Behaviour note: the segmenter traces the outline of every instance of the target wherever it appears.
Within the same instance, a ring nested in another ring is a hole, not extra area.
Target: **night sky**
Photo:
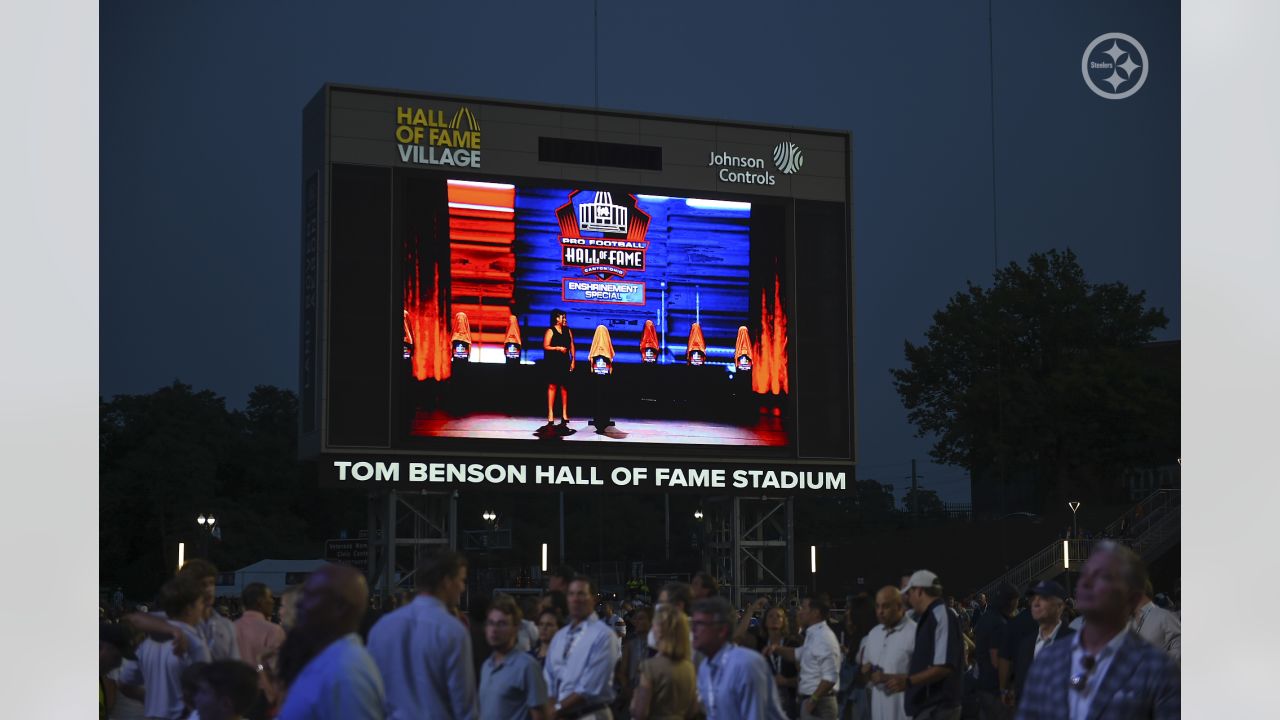
[[[994,268],[1040,250],[1071,247],[1093,282],[1121,281],[1146,294],[1172,321],[1158,339],[1180,338],[1179,211],[1179,4],[1171,2],[878,2],[798,3],[652,1],[643,3],[599,2],[599,108],[852,131],[859,476],[906,486],[912,457],[919,459],[924,486],[955,502],[969,500],[964,471],[927,463],[928,439],[916,439],[890,381],[889,369],[903,365],[903,340],[919,341],[934,312],[968,280],[987,284]],[[114,3],[101,7],[101,62],[101,394],[147,393],[177,379],[222,394],[236,408],[257,383],[297,389],[301,109],[325,82],[593,107],[593,2],[573,2],[359,3],[345,13],[314,2]],[[1149,78],[1140,92],[1122,101],[1102,99],[1081,79],[1081,54],[1093,38],[1106,32],[1124,32],[1140,40],[1149,57]]]

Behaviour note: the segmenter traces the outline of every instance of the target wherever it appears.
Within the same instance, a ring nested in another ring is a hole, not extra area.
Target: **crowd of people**
[[[191,560],[159,592],[159,610],[120,613],[100,625],[99,718],[246,719],[554,718],[735,719],[956,720],[963,717],[1087,720],[1179,717],[1180,621],[1176,612],[1157,603],[1141,560],[1124,544],[1102,543],[1083,566],[1074,599],[1055,581],[1039,582],[1024,593],[1009,585],[962,602],[946,595],[940,578],[928,569],[917,570],[867,596],[850,597],[838,611],[825,593],[810,592],[793,605],[760,598],[738,611],[721,595],[715,578],[705,573],[663,586],[653,605],[636,598],[617,605],[602,599],[593,579],[562,567],[550,575],[546,591],[522,599],[500,594],[471,616],[459,609],[468,583],[466,557],[446,551],[419,558],[415,591],[372,604],[363,574],[351,566],[327,565],[278,599],[261,583],[245,587],[234,622],[214,605],[215,567],[203,560]]]

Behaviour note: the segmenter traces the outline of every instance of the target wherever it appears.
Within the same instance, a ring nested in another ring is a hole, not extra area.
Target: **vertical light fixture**
[[[178,554],[177,567],[180,571],[185,562],[185,542],[178,542]]]
[[[816,545],[811,545],[810,549],[811,569],[811,573],[816,574],[817,563],[816,558]]]
[[[1064,569],[1069,569],[1069,540],[1063,540],[1063,551]]]
[[[545,573],[548,571],[548,543],[542,543],[541,548],[541,571]]]

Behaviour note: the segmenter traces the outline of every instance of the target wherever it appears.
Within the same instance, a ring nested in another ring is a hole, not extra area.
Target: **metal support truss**
[[[723,589],[728,591],[730,601],[738,608],[762,594],[768,594],[780,603],[798,599],[800,590],[795,583],[793,502],[792,498],[777,498],[721,497],[709,502],[706,530],[708,557],[706,563],[720,580]]]
[[[431,547],[457,549],[456,517],[457,498],[455,493],[447,493],[420,491],[409,492],[389,490],[382,493],[371,493],[369,497],[369,546],[367,575],[371,589],[380,587],[384,598],[399,590],[412,588],[419,548]]]

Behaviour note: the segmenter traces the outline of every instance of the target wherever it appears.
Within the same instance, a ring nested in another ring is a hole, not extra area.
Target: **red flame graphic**
[[[772,309],[770,309],[766,289],[761,292],[761,327],[760,340],[753,346],[754,364],[752,375],[753,392],[772,395],[789,394],[787,339],[787,317],[781,294],[780,278],[775,274],[775,285],[772,302]]]
[[[413,273],[406,279],[404,302],[406,340],[413,343],[411,362],[413,376],[420,381],[429,379],[444,380],[451,376],[450,339],[450,329],[445,317],[445,309],[439,301],[439,264],[432,264],[432,280],[424,295],[420,270],[415,253],[410,264]]]

